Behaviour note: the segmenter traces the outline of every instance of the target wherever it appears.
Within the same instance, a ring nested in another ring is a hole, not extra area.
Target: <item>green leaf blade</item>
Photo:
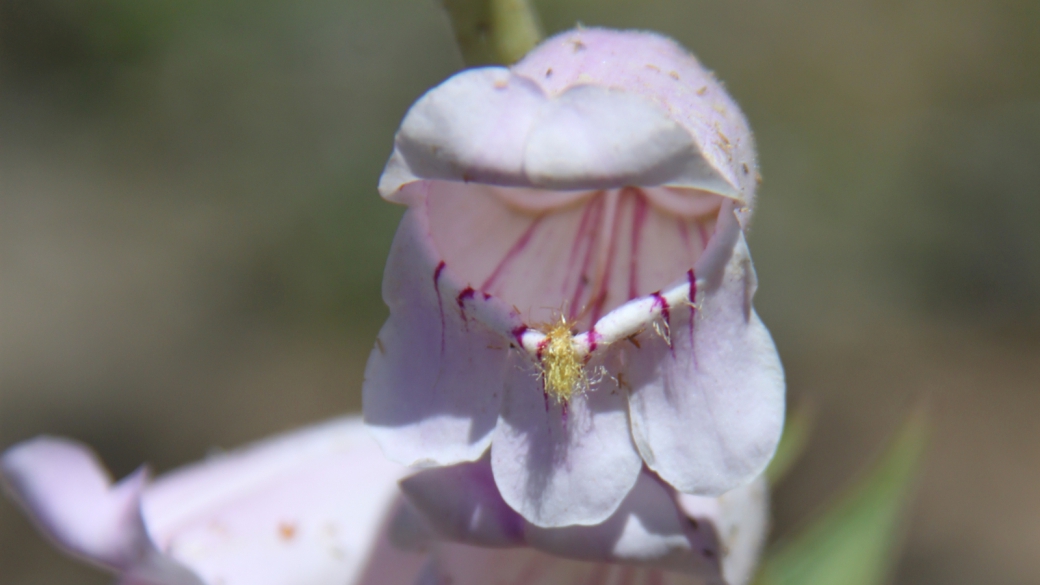
[[[811,402],[801,402],[793,408],[789,406],[781,439],[773,458],[766,470],[766,476],[770,486],[775,486],[785,478],[803,453],[808,444],[813,428],[815,420],[815,409]]]
[[[880,585],[889,576],[901,534],[902,518],[927,443],[928,425],[923,411],[910,416],[879,460],[864,478],[828,507],[818,519],[791,538],[779,542],[767,556],[755,585]]]

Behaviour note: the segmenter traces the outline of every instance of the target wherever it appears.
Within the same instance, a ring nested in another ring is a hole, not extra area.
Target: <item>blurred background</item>
[[[401,209],[381,201],[374,188],[399,121],[412,100],[461,66],[447,20],[431,0],[0,0],[0,447],[42,433],[69,435],[94,445],[118,476],[147,461],[158,471],[297,425],[359,408],[363,364],[386,311],[379,298],[380,271]],[[781,348],[793,400],[813,402],[818,420],[810,448],[775,497],[777,534],[793,529],[829,495],[849,484],[915,403],[929,402],[935,430],[894,581],[899,584],[1031,584],[1040,582],[1040,251],[1040,2],[1025,0],[536,0],[549,33],[577,24],[656,29],[680,40],[723,78],[756,129],[765,179],[750,239],[761,283],[756,305]],[[0,501],[0,581],[11,585],[108,583],[108,578],[54,553],[7,500]]]

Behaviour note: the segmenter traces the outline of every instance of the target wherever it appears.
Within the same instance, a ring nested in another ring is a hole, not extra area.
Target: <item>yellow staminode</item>
[[[561,317],[560,321],[546,332],[546,339],[540,355],[541,374],[545,391],[559,402],[568,402],[574,393],[586,390],[589,384],[583,361],[574,345],[574,337],[565,317]]]

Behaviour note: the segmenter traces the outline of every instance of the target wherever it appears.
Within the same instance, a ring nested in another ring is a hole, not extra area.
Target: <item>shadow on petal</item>
[[[575,394],[570,401],[562,403],[548,397],[543,390],[536,366],[519,352],[514,352],[508,375],[505,401],[491,451],[491,462],[496,482],[506,502],[533,524],[545,527],[598,524],[612,514],[635,483],[643,464],[631,440],[625,398],[611,378],[605,377],[592,381],[587,392]]]

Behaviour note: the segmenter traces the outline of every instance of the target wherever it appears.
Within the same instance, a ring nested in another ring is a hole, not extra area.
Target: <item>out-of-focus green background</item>
[[[270,433],[360,407],[359,388],[364,360],[385,311],[377,295],[381,268],[400,210],[379,200],[374,187],[399,120],[412,100],[461,66],[451,34],[435,0],[0,0],[0,447],[42,432],[74,436],[94,445],[118,475],[147,460],[159,471]],[[850,479],[917,399],[928,397],[936,427],[895,583],[1016,585],[1040,582],[1040,99],[1040,3],[1030,0],[546,0],[535,2],[550,33],[577,24],[656,29],[679,39],[724,79],[756,129],[765,179],[750,240],[761,282],[757,305],[780,347],[793,396],[814,399],[819,421],[812,446],[776,496],[776,531],[785,532]],[[0,582],[13,585],[106,583],[108,578],[53,553],[9,502],[0,502]]]

